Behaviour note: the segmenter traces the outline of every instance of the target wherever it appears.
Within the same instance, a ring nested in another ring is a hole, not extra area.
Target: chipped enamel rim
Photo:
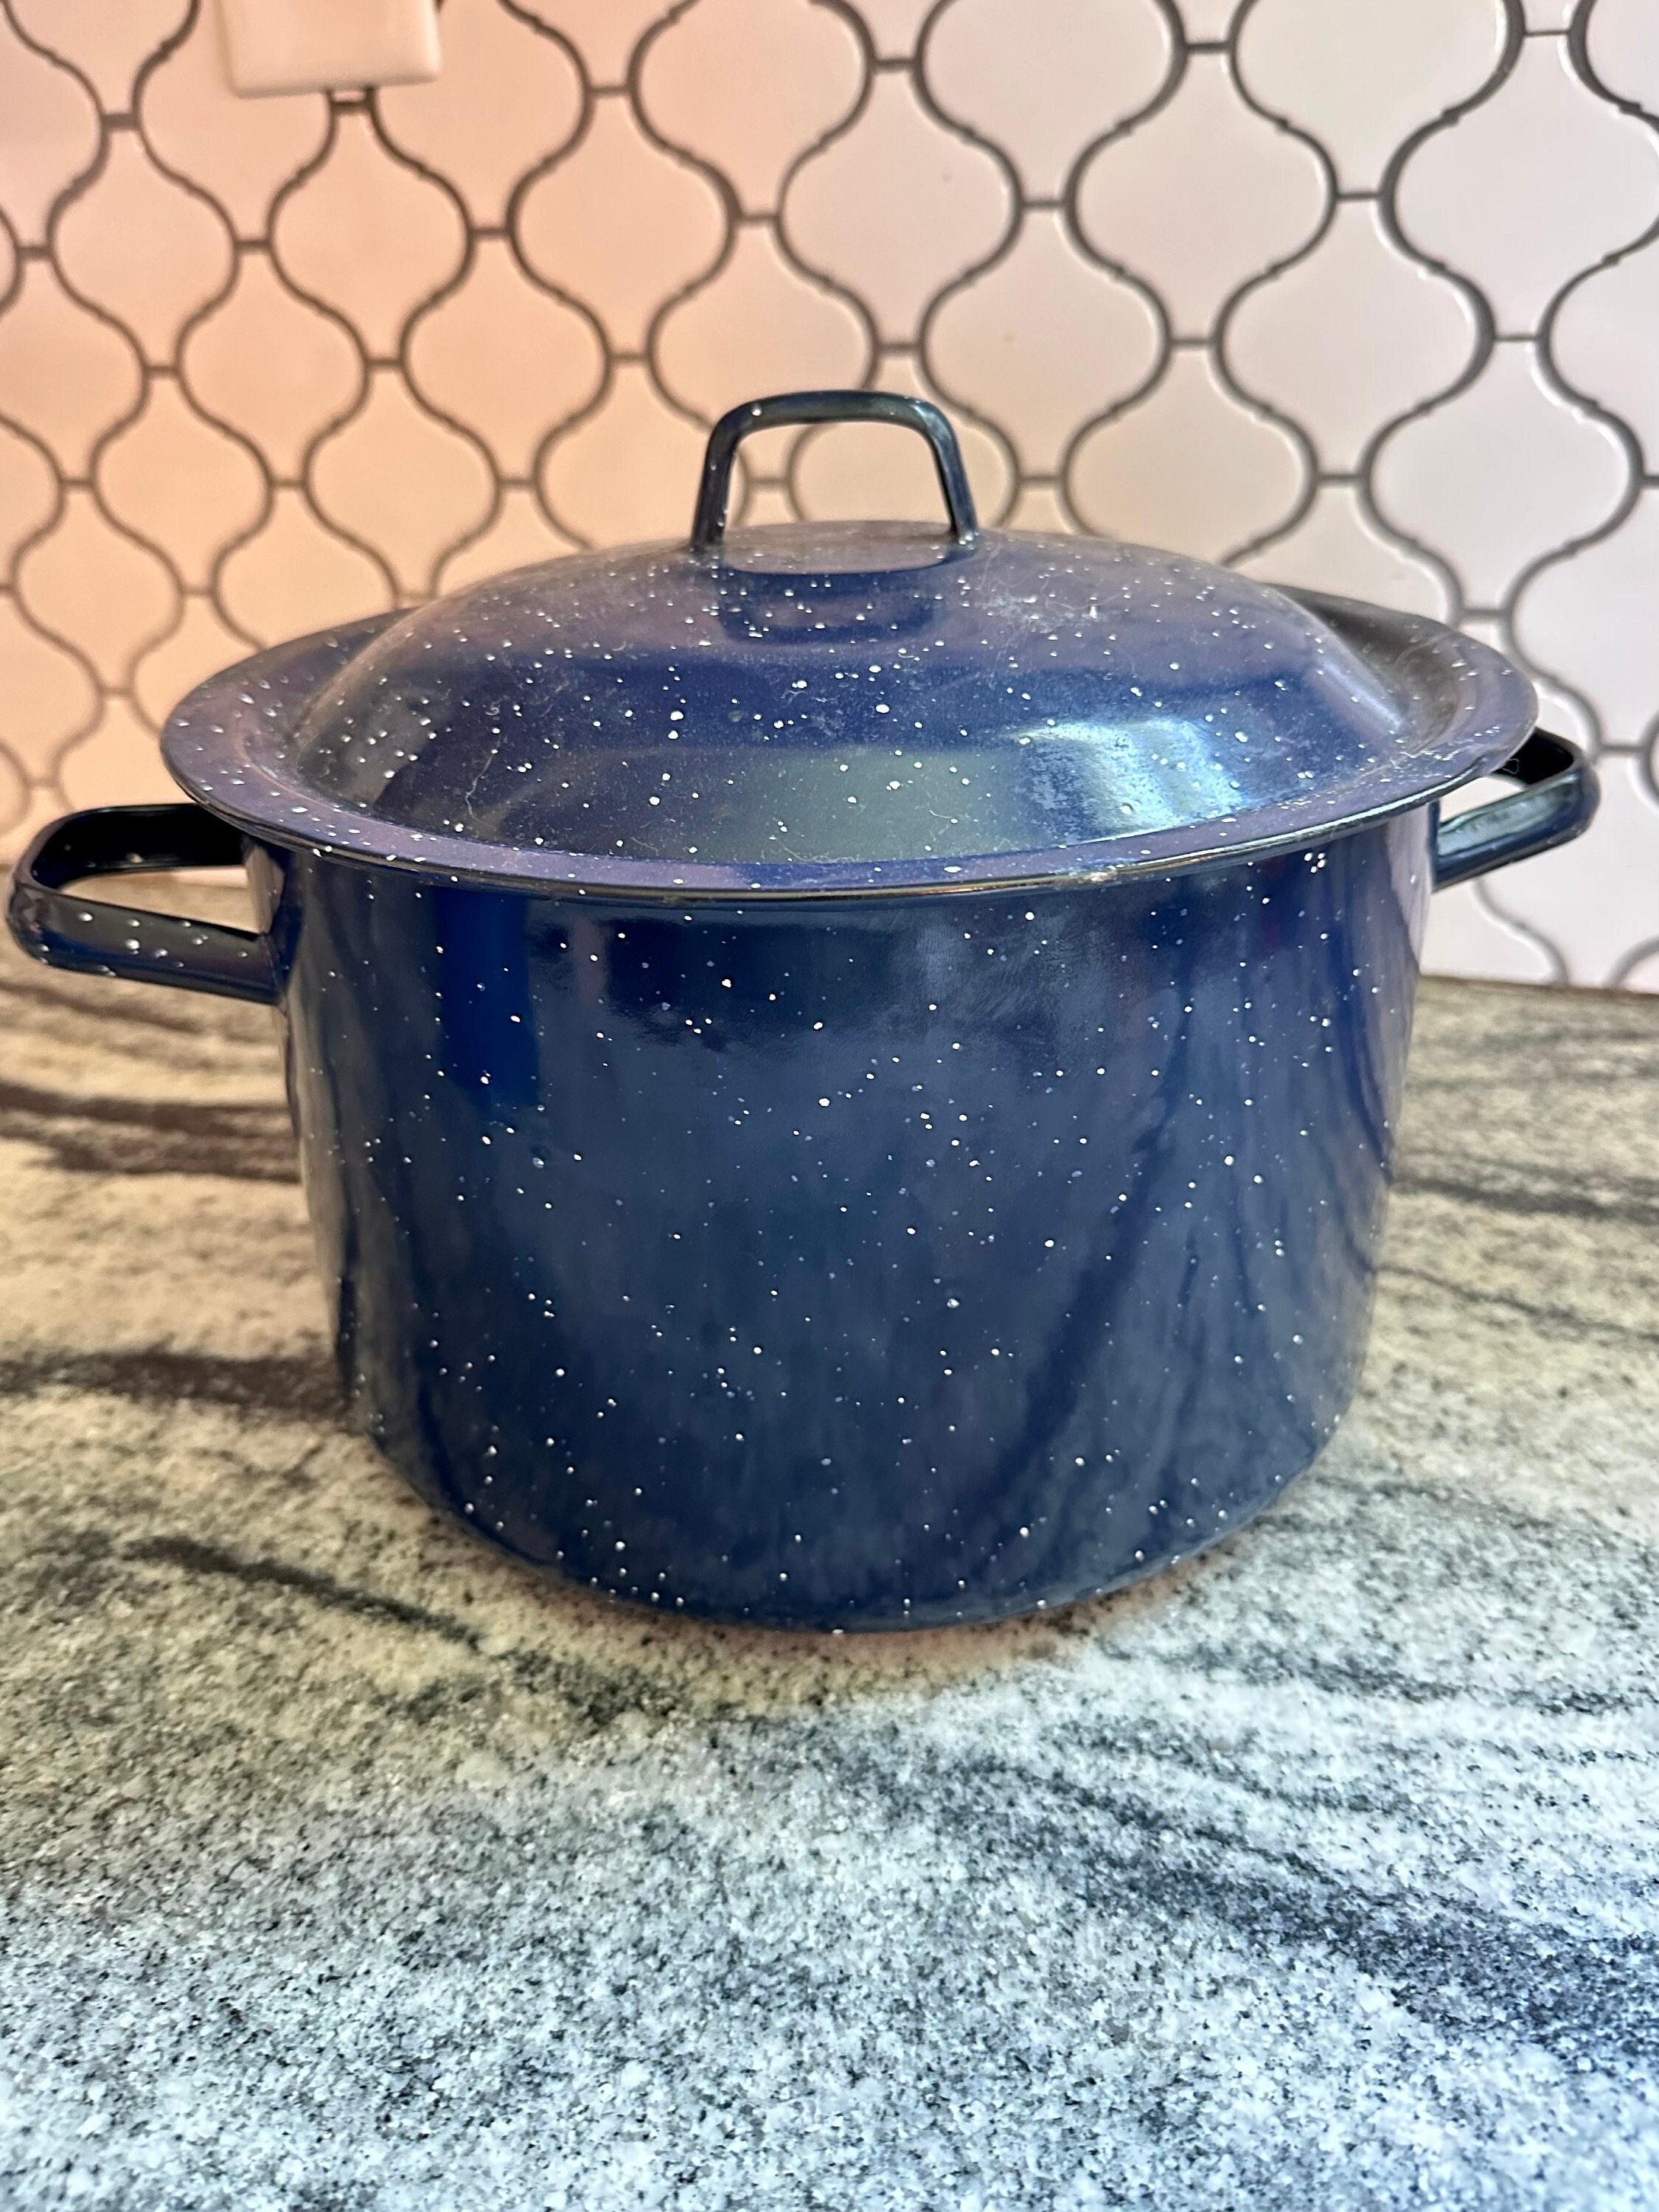
[[[205,807],[259,840],[370,867],[387,866],[430,879],[553,895],[660,900],[790,900],[1038,889],[1177,872],[1206,863],[1259,858],[1352,832],[1435,800],[1508,761],[1536,721],[1537,698],[1526,676],[1497,651],[1430,619],[1323,594],[1287,591],[1370,663],[1425,672],[1449,702],[1439,720],[1397,747],[1386,769],[1367,779],[1362,805],[1351,805],[1353,786],[1152,832],[945,861],[931,858],[862,861],[732,864],[653,861],[492,843],[450,832],[421,832],[320,796],[294,775],[285,747],[313,694],[398,615],[385,614],[264,651],[214,677],[187,696],[168,720],[161,744],[168,768],[185,790]]]

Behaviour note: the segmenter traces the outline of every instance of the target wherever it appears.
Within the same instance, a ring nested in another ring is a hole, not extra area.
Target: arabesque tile
[[[1006,178],[988,153],[941,125],[922,106],[905,76],[890,72],[876,76],[866,104],[851,127],[798,169],[786,197],[781,219],[787,245],[805,263],[859,295],[867,303],[884,343],[913,340],[928,304],[948,283],[989,258],[1013,223],[1013,207]]]
[[[1127,399],[1153,373],[1162,351],[1162,330],[1147,293],[1082,255],[1057,213],[1041,209],[1027,215],[1011,252],[943,299],[928,320],[924,347],[928,364],[941,389],[992,420],[1006,424],[1024,471],[1045,475],[1058,470],[1072,438],[1093,417]]]
[[[406,595],[428,595],[441,557],[483,524],[495,501],[490,472],[476,443],[435,417],[415,400],[404,380],[392,370],[376,369],[363,407],[317,447],[309,465],[309,484],[316,507],[323,518],[379,553]]]
[[[739,229],[729,256],[714,275],[667,312],[657,334],[653,361],[666,391],[685,408],[709,420],[757,392],[861,385],[868,373],[872,350],[867,327],[848,301],[786,258],[769,225]]]
[[[92,98],[72,73],[25,43],[0,10],[0,210],[21,243],[36,245],[44,238],[52,208],[64,191],[93,166],[100,147],[100,116]]]
[[[581,543],[605,544],[683,534],[689,526],[690,503],[706,440],[703,430],[663,400],[641,365],[629,363],[618,367],[600,407],[552,443],[540,466],[540,484],[545,505],[560,530]]]
[[[245,252],[239,258],[235,282],[227,298],[190,331],[180,350],[179,374],[197,407],[248,436],[276,475],[291,479],[300,473],[307,451],[319,435],[356,408],[366,376],[359,344],[336,319],[295,294],[265,252]]]
[[[184,696],[199,683],[247,656],[253,649],[252,642],[229,628],[204,593],[187,592],[179,623],[170,634],[143,655],[134,669],[132,696],[140,713],[158,729]]]
[[[1641,442],[1648,471],[1659,473],[1659,238],[1574,283],[1555,311],[1549,331],[1549,356],[1564,381],[1619,417]]]
[[[623,98],[611,94],[594,100],[586,129],[573,148],[531,185],[517,207],[517,240],[527,264],[544,282],[578,300],[596,316],[614,348],[631,353],[642,349],[651,321],[659,308],[713,269],[726,240],[726,216],[718,191],[696,167],[649,141]]]
[[[445,558],[438,574],[438,589],[447,592],[515,568],[555,558],[575,550],[574,542],[556,530],[547,518],[533,490],[519,486],[504,491],[498,511],[483,530]]]
[[[486,444],[501,471],[517,477],[527,477],[545,436],[590,404],[601,389],[605,371],[605,349],[591,319],[527,276],[505,239],[484,238],[475,245],[472,264],[461,284],[416,318],[410,333],[406,355],[411,385],[430,406],[460,422]]]
[[[363,110],[337,111],[335,139],[324,161],[283,199],[272,222],[271,244],[276,263],[293,287],[319,300],[352,324],[373,356],[392,356],[413,313],[453,280],[461,266],[465,248],[463,217],[452,195],[386,149]]]
[[[786,176],[795,161],[850,114],[864,88],[865,68],[858,41],[843,18],[807,0],[697,0],[646,46],[640,70],[639,97],[643,115],[661,137],[719,170],[731,183],[740,207],[750,215],[773,211]]]
[[[1498,606],[1527,565],[1555,545],[1592,531],[1611,516],[1628,489],[1628,465],[1624,448],[1609,429],[1546,384],[1530,346],[1514,341],[1498,343],[1474,382],[1388,437],[1372,471],[1375,495],[1382,517],[1451,563],[1472,605]]]
[[[1514,620],[1517,645],[1530,659],[1589,698],[1600,714],[1606,741],[1629,747],[1644,741],[1659,707],[1659,493],[1647,489],[1616,530],[1566,557],[1549,562],[1530,579],[1517,599]]]
[[[1511,74],[1489,99],[1418,146],[1405,160],[1395,201],[1407,242],[1476,283],[1492,302],[1500,333],[1520,334],[1534,331],[1554,293],[1578,270],[1639,237],[1659,216],[1659,136],[1595,95],[1577,75],[1565,40],[1541,37],[1523,41]]]
[[[1395,150],[1413,133],[1476,94],[1500,68],[1509,36],[1502,0],[1258,0],[1243,20],[1237,46],[1241,82],[1261,105],[1309,132],[1325,148],[1344,190],[1376,190]]]
[[[377,561],[323,525],[301,491],[285,488],[276,494],[269,519],[255,535],[229,553],[219,574],[218,600],[230,621],[259,645],[270,644],[391,607],[396,602],[390,580]]]
[[[1453,595],[1443,576],[1434,566],[1384,534],[1364,510],[1355,486],[1340,483],[1322,488],[1307,514],[1290,531],[1237,563],[1244,572],[1272,582],[1360,599],[1443,620],[1453,615]]]
[[[1154,0],[1024,0],[1012,9],[1003,0],[955,0],[930,22],[921,61],[923,81],[940,109],[1008,155],[1027,196],[1052,198],[1060,194],[1073,163],[1085,149],[1145,108],[1164,88],[1176,59],[1168,20]]]
[[[1304,466],[1299,450],[1283,431],[1248,410],[1221,384],[1205,355],[1183,351],[1172,357],[1168,371],[1151,394],[1085,437],[1073,455],[1066,482],[1071,504],[1090,528],[1117,538],[1221,560],[1237,556],[1252,540],[1290,520],[1304,492]]]
[[[106,687],[125,686],[137,653],[166,633],[176,618],[180,600],[173,577],[158,554],[108,521],[88,491],[75,488],[65,495],[63,512],[51,531],[27,549],[17,564],[17,594],[27,614],[51,635],[66,641],[84,654]]]
[[[1085,165],[1078,184],[1077,216],[1083,235],[1095,252],[1146,281],[1167,302],[1176,336],[1204,336],[1238,287],[1310,242],[1326,211],[1326,185],[1317,159],[1303,141],[1254,111],[1240,95],[1224,55],[1194,55],[1172,98],[1127,134],[1105,144]]]
[[[96,728],[66,750],[58,769],[58,780],[67,804],[72,807],[97,804],[143,804],[177,800],[180,793],[161,759],[156,732],[146,726],[126,699],[108,698]]]
[[[218,4],[202,5],[186,38],[144,79],[137,108],[143,134],[162,162],[210,193],[223,210],[239,239],[264,238],[276,193],[315,157],[328,138],[329,106],[319,93],[283,94],[251,99],[234,93],[226,75],[222,17]]]
[[[0,593],[0,738],[29,775],[46,775],[65,743],[94,727],[101,708],[97,686],[85,660],[41,632],[9,593]]]
[[[1391,422],[1456,382],[1474,359],[1480,335],[1474,309],[1461,288],[1404,255],[1388,236],[1374,202],[1349,202],[1335,209],[1330,226],[1310,252],[1244,295],[1228,319],[1223,338],[1227,364],[1241,386],[1295,420],[1311,439],[1322,467],[1333,472],[1352,472],[1370,441]]]
[[[112,316],[137,337],[149,362],[169,362],[186,320],[226,289],[233,271],[233,244],[227,224],[213,204],[164,174],[153,162],[135,132],[112,132],[103,169],[64,210],[54,226],[53,249],[58,265],[76,292]]]
[[[267,497],[264,473],[243,444],[199,416],[172,377],[153,379],[142,411],[103,447],[95,475],[106,506],[119,522],[167,553],[186,585],[206,585],[216,555],[259,520]]]
[[[178,30],[188,15],[191,0],[9,0],[12,14],[27,37],[72,65],[88,80],[106,112],[128,108],[136,76],[147,58]]]
[[[564,46],[494,0],[447,0],[441,18],[442,62],[439,76],[430,82],[387,88],[375,95],[384,132],[399,149],[445,177],[459,191],[473,222],[499,226],[519,179],[569,143],[581,119],[583,91],[580,70]]]

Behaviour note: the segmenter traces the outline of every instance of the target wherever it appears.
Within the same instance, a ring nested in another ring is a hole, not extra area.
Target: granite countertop
[[[641,1617],[535,1581],[437,1522],[339,1419],[266,1016],[217,1001],[49,975],[8,952],[0,970],[0,1376],[4,1399],[0,1680],[0,2202],[201,2212],[537,2212],[556,2207],[1036,2212],[1656,2206],[1659,2183],[1659,1001],[1442,983],[1425,991],[1382,1290],[1363,1395],[1322,1463],[1247,1534],[1137,1592],[1030,1624],[884,1639],[781,1638]]]

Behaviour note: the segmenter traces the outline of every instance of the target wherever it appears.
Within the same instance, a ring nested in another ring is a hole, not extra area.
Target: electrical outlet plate
[[[435,0],[221,0],[228,76],[236,93],[254,95],[308,90],[342,89],[430,80],[439,73],[440,56]]]

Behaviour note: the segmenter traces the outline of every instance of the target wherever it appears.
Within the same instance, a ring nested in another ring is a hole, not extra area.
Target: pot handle
[[[902,394],[855,389],[796,392],[761,398],[732,409],[713,426],[706,451],[690,542],[693,551],[708,551],[718,546],[724,535],[732,467],[738,442],[753,431],[786,424],[879,421],[911,428],[926,438],[931,448],[954,540],[960,545],[969,545],[979,533],[976,512],[955,431],[944,413],[930,403]]]
[[[1519,783],[1521,790],[1448,819],[1436,816],[1432,843],[1434,885],[1441,889],[1571,841],[1588,826],[1599,805],[1600,785],[1585,752],[1567,739],[1535,729],[1498,773]]]
[[[9,887],[6,919],[21,949],[47,964],[76,971],[143,981],[269,1005],[277,998],[276,969],[268,937],[215,923],[98,902],[62,888],[77,880],[108,875],[242,865],[243,836],[234,826],[195,803],[100,807],[64,817],[40,833],[15,867]]]

